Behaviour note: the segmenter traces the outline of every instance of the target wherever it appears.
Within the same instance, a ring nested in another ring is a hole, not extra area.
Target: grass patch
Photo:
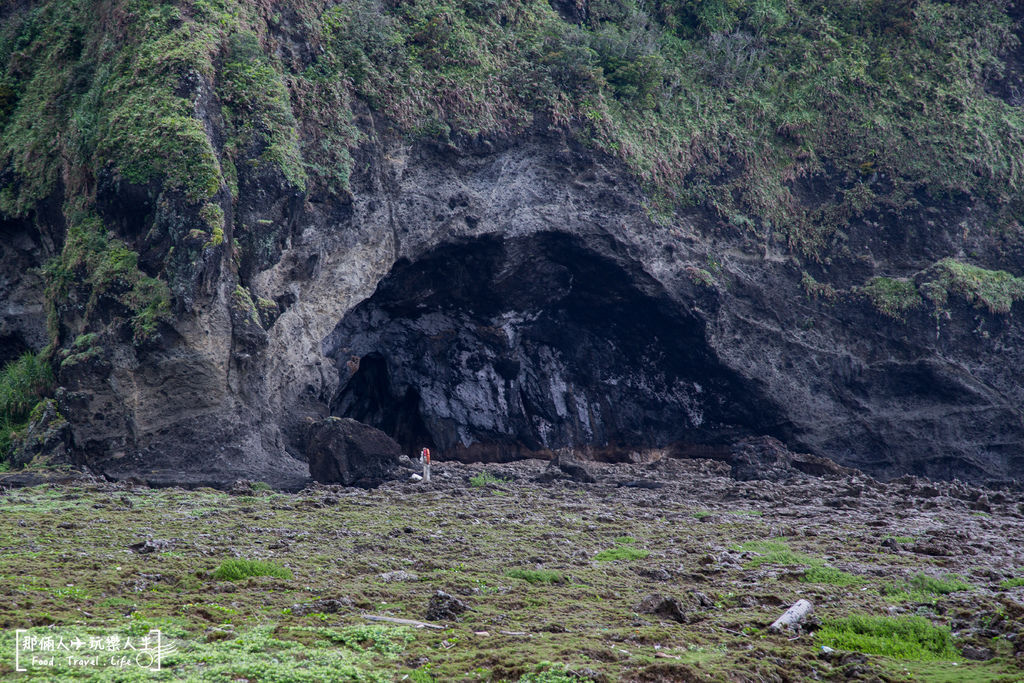
[[[752,569],[767,564],[783,566],[794,566],[803,565],[818,566],[822,565],[822,560],[794,551],[783,541],[779,539],[749,541],[735,546],[732,549],[741,552],[752,552],[760,554],[748,562],[744,567]]]
[[[913,282],[909,280],[883,277],[874,277],[861,290],[877,310],[888,317],[899,320],[903,320],[908,312],[923,305],[923,300]]]
[[[800,580],[807,583],[816,583],[832,585],[841,587],[859,585],[865,583],[865,579],[861,577],[830,567],[824,566],[811,566],[804,574]]]
[[[523,674],[516,683],[574,683],[588,679],[583,679],[572,673],[563,665],[546,662],[538,664],[535,671]]]
[[[902,617],[880,617],[865,615],[853,615],[845,618],[826,620],[816,634],[816,642],[820,645],[846,650],[910,660],[945,660],[950,661],[959,659],[959,654],[954,647],[949,628],[936,626],[923,617],[916,616]]]
[[[780,552],[789,550],[788,544],[780,539],[771,539],[769,540],[755,540],[732,546],[732,549],[741,552],[752,552],[763,553]]]
[[[235,581],[250,577],[263,576],[269,576],[288,580],[292,578],[292,572],[288,569],[270,561],[238,559],[230,559],[223,562],[213,573],[213,578],[218,580]]]
[[[921,288],[923,292],[938,308],[946,305],[949,294],[957,295],[978,308],[983,308],[994,314],[998,313],[1003,314],[1009,313],[1014,303],[1024,298],[1024,279],[1016,277],[1005,271],[993,271],[947,258],[934,265],[935,276]]]
[[[1000,583],[1000,587],[1004,589],[1009,589],[1024,586],[1024,577],[1014,577],[1016,578],[1006,579]]]
[[[478,488],[490,485],[495,485],[507,482],[507,480],[496,476],[490,472],[484,471],[471,477],[470,480],[470,485],[473,487]]]
[[[628,561],[643,559],[649,556],[649,551],[628,546],[620,546],[599,552],[595,557],[595,560],[604,562],[621,560]]]
[[[916,541],[915,537],[909,536],[897,536],[887,535],[882,539],[885,540],[890,539],[900,544],[910,544]]]
[[[974,590],[974,586],[968,583],[958,576],[949,574],[942,577],[932,577],[919,573],[910,578],[905,584],[895,584],[884,587],[881,592],[890,602],[914,602],[928,604],[936,603],[938,597],[962,591]]]
[[[561,572],[553,570],[542,570],[514,569],[507,572],[505,575],[510,578],[520,579],[532,584],[556,584],[565,582],[565,577]]]
[[[928,594],[937,595],[945,595],[963,591],[973,590],[974,586],[964,581],[961,577],[954,575],[946,575],[940,578],[932,577],[922,574],[917,574],[910,579],[909,586],[915,591]]]
[[[43,359],[42,354],[25,353],[17,359],[8,363],[0,373],[0,414],[13,419],[23,419],[27,417],[40,398],[52,389],[54,379],[49,364]]]

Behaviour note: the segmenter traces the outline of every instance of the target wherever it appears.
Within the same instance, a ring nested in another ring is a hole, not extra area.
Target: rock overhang
[[[624,457],[630,449],[658,447],[680,442],[715,443],[755,434],[786,435],[787,427],[779,409],[756,386],[723,364],[708,344],[704,321],[692,305],[651,276],[623,245],[606,235],[538,232],[529,235],[464,237],[433,248],[416,259],[399,259],[371,296],[348,312],[322,344],[339,369],[339,387],[331,402],[331,413],[363,420],[388,432],[410,453],[424,443],[460,459],[507,459],[572,447],[604,452],[604,457]]]

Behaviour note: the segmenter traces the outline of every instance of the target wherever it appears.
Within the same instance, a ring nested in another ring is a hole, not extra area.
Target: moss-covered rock
[[[926,297],[938,307],[945,307],[951,294],[959,297],[978,308],[986,309],[992,314],[1008,314],[1015,302],[1024,299],[1024,278],[1015,277],[1011,273],[1000,270],[990,270],[950,258],[946,258],[934,265],[921,288]]]
[[[61,463],[67,461],[69,455],[68,451],[71,441],[70,425],[58,409],[57,402],[52,399],[44,399],[38,403],[31,413],[25,430],[17,434],[12,441],[11,464],[17,467],[21,467],[33,462]]]
[[[922,306],[923,301],[913,281],[905,279],[882,277],[874,277],[861,290],[875,308],[880,312],[889,317],[901,320],[911,311]]]

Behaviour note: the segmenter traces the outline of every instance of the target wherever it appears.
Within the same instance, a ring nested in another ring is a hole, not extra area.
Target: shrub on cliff
[[[0,373],[0,460],[5,459],[10,449],[12,434],[24,427],[33,409],[43,396],[52,390],[54,380],[52,370],[42,354],[25,353],[17,359],[7,364]]]

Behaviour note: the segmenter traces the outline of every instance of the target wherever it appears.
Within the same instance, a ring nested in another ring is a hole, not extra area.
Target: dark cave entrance
[[[420,398],[416,389],[409,385],[400,397],[393,396],[386,359],[381,353],[371,352],[360,359],[358,369],[332,404],[332,414],[352,418],[364,423],[372,425],[390,435],[410,454],[419,446],[436,447],[420,413]]]
[[[721,444],[749,434],[785,435],[779,410],[750,382],[723,365],[707,344],[703,322],[675,300],[637,264],[618,252],[616,243],[550,233],[517,238],[485,237],[440,246],[414,262],[400,260],[380,283],[374,294],[347,314],[324,342],[324,353],[335,360],[340,374],[339,388],[331,403],[331,413],[371,424],[393,436],[411,456],[426,444],[446,458],[497,461],[548,453],[562,447],[584,448],[597,458],[615,460],[627,456],[629,450],[683,444]]]

